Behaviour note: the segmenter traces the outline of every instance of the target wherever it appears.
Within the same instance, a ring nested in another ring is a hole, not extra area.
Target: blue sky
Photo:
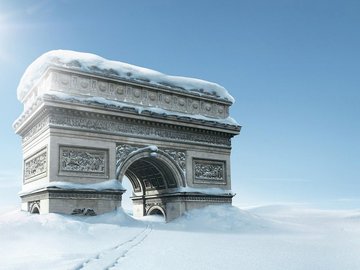
[[[24,1],[0,0],[0,84],[2,103],[0,127],[0,140],[2,152],[0,156],[0,204],[17,202],[17,193],[20,188],[22,161],[20,139],[14,132],[11,125],[21,112],[23,108],[16,98],[16,87],[27,66],[44,52],[54,49],[66,49],[90,52],[104,57],[154,69],[168,74],[194,77],[216,82],[226,87],[236,100],[231,113],[243,126],[241,134],[233,140],[232,177],[233,191],[237,193],[235,203],[241,205],[276,203],[306,203],[323,208],[360,208],[360,121],[360,1],[287,0],[263,1],[186,1],[163,0],[143,1]]]

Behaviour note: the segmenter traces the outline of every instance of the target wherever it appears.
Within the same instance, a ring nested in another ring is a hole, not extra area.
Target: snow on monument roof
[[[94,54],[65,50],[53,50],[42,55],[33,62],[26,70],[20,81],[17,91],[17,98],[21,101],[31,89],[39,80],[48,67],[53,66],[82,71],[101,75],[113,78],[123,79],[160,86],[181,91],[187,91],[201,95],[215,97],[227,100],[233,103],[234,99],[225,88],[215,83],[193,78],[166,75],[157,71],[121,62],[108,60],[99,56]]]

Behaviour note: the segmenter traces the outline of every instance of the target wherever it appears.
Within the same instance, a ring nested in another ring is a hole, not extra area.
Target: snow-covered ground
[[[122,211],[94,217],[78,217],[53,214],[45,215],[32,215],[16,210],[0,214],[0,269],[167,269],[218,269],[272,270],[276,269],[297,270],[360,270],[360,211],[352,210],[327,211],[280,205],[241,209],[234,207],[210,207],[200,210],[195,210],[171,223],[164,223],[153,217],[148,217],[142,220],[135,220]]]

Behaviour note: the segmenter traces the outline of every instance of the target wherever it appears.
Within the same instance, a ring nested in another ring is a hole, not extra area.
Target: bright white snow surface
[[[145,83],[164,87],[181,91],[189,91],[201,95],[213,96],[227,100],[233,103],[234,99],[225,88],[215,83],[193,78],[171,76],[149,69],[140,67],[117,61],[111,61],[94,54],[65,50],[53,50],[42,55],[33,62],[26,70],[21,80],[17,90],[18,99],[21,101],[23,98],[38,81],[42,75],[49,66],[54,66],[63,68],[67,68],[114,78],[130,80],[141,83]]]
[[[153,217],[136,220],[121,211],[94,217],[78,217],[53,214],[43,215],[32,215],[19,211],[15,211],[0,215],[0,269],[141,269],[145,270],[152,269],[207,269],[284,270],[360,270],[360,211],[351,210],[335,211],[327,211],[286,206],[269,206],[241,210],[235,207],[224,206],[214,207],[192,211],[171,223],[164,223]]]

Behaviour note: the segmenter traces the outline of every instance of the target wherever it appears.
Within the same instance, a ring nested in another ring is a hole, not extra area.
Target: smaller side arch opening
[[[33,208],[31,213],[34,214],[40,214],[40,212],[38,208],[36,207]]]
[[[32,208],[30,212],[32,214],[40,214],[40,211],[38,207],[36,206],[32,207]]]
[[[147,214],[150,215],[156,215],[163,216],[163,213],[158,209],[153,209],[152,211]]]
[[[158,206],[154,206],[152,207],[148,210],[146,215],[148,216],[152,216],[159,220],[160,221],[166,221],[166,215],[164,209]]]
[[[30,202],[28,207],[28,211],[32,214],[40,214],[40,202],[38,201],[32,201],[34,202]]]

